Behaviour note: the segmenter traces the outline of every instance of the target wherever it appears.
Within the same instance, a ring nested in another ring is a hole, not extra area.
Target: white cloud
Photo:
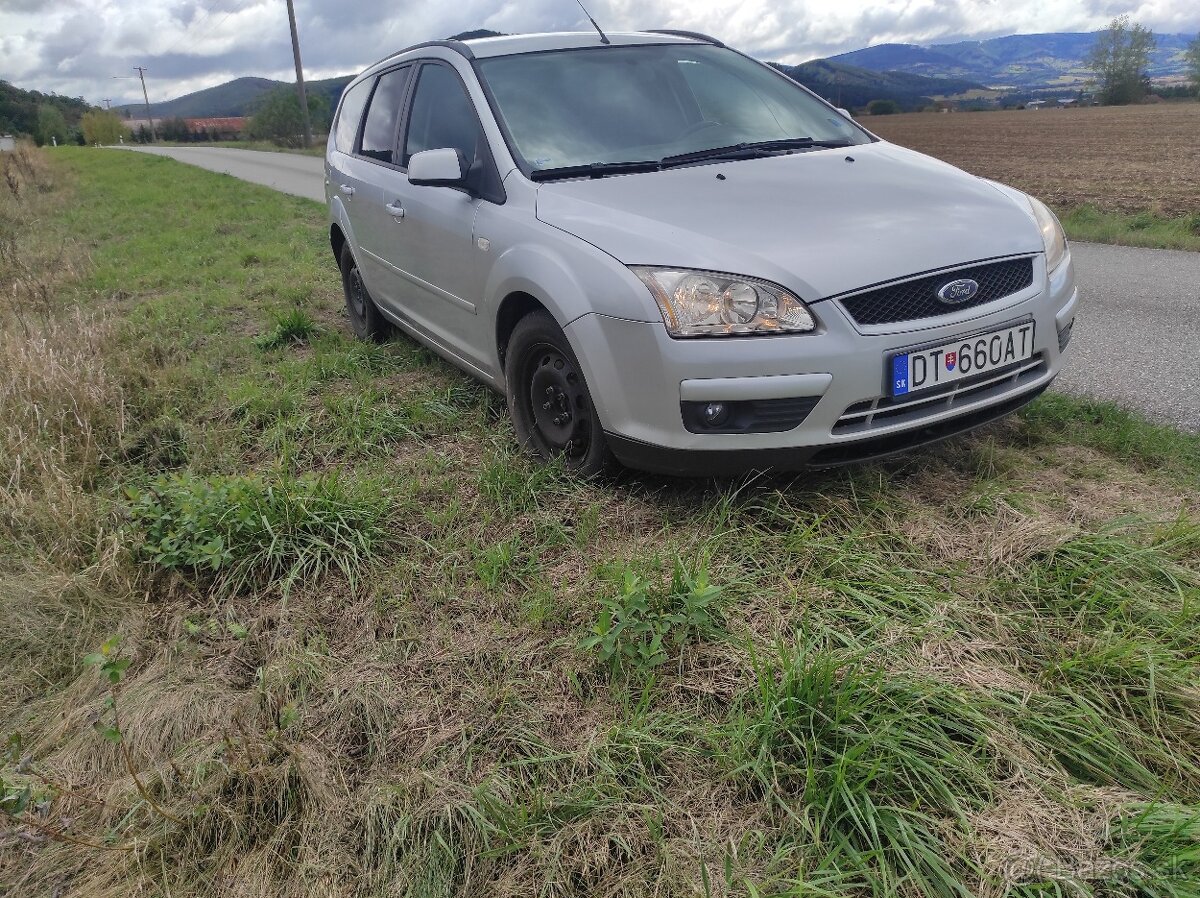
[[[112,79],[132,75],[132,65],[146,65],[152,101],[166,99],[245,74],[290,80],[293,76],[285,4],[277,0],[0,0],[0,78],[31,88],[83,96],[94,102],[106,96],[128,102],[141,98],[137,81]],[[1200,9],[1182,0],[1150,0],[1128,8],[1119,0],[869,0],[860,3],[826,0],[584,0],[602,26],[610,30],[668,27],[706,31],[756,56],[791,63],[883,42],[927,43],[1019,33],[1095,30],[1121,11],[1158,32],[1194,32],[1200,27]],[[508,32],[589,28],[574,0],[461,0],[456,4],[393,0],[295,0],[307,75],[316,78],[350,73],[405,45],[479,27]]]

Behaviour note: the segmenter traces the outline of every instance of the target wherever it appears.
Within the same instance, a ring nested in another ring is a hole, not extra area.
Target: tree
[[[870,115],[885,115],[896,114],[901,111],[899,106],[894,100],[886,99],[872,100],[867,106],[867,110]]]
[[[304,128],[299,101],[293,88],[288,86],[275,89],[264,96],[255,111],[247,127],[247,136],[252,139],[269,140],[281,146],[297,147],[303,143]],[[329,103],[326,97],[315,93],[306,96],[313,133],[318,134],[327,130],[329,123]]]
[[[191,139],[191,134],[186,121],[181,117],[177,116],[173,118],[160,121],[158,129],[159,135],[164,141],[186,142]]]
[[[65,143],[69,132],[69,128],[62,112],[57,107],[46,104],[38,106],[34,136],[38,145],[45,145],[56,141],[60,144]]]
[[[1196,38],[1189,44],[1185,52],[1185,59],[1190,79],[1199,99],[1200,97],[1200,33]]]
[[[126,130],[120,118],[114,113],[107,111],[95,110],[84,114],[81,120],[81,126],[85,140],[88,145],[112,145],[117,143]]]
[[[1106,29],[1098,34],[1094,45],[1084,62],[1100,79],[1099,97],[1103,105],[1125,105],[1139,101],[1145,96],[1148,82],[1147,70],[1150,53],[1157,45],[1153,33],[1139,24],[1131,24],[1127,14],[1114,19]]]

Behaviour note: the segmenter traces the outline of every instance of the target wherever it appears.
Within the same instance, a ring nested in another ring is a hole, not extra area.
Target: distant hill
[[[191,93],[169,101],[150,104],[154,118],[197,118],[242,116],[251,114],[256,103],[263,95],[279,87],[291,86],[290,82],[254,77],[242,77],[217,86]],[[343,76],[335,78],[306,82],[306,90],[311,94],[323,94],[330,99],[331,105],[335,104],[345,86],[354,76]],[[144,118],[146,106],[137,103],[112,108],[121,115],[130,118]]]
[[[987,40],[925,46],[902,44],[883,44],[834,56],[831,61],[877,72],[901,72],[932,77],[964,79],[994,87],[1083,86],[1093,75],[1082,62],[1097,38],[1095,33],[1050,33],[1001,37]],[[1156,34],[1157,48],[1152,54],[1149,75],[1154,78],[1182,75],[1187,67],[1182,56],[1193,35],[1177,34]]]
[[[931,105],[934,100],[949,97],[961,98],[986,96],[990,93],[978,83],[963,79],[937,78],[897,71],[878,72],[825,59],[813,61],[796,66],[771,64],[835,105],[847,108],[861,108],[876,99],[893,100],[904,109],[918,109]]]

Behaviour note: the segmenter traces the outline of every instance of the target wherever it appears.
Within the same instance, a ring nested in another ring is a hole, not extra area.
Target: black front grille
[[[902,322],[948,314],[958,310],[975,307],[1015,293],[1033,284],[1033,259],[1027,257],[957,269],[889,285],[840,299],[841,304],[858,324],[869,325]],[[971,299],[961,303],[945,303],[937,297],[937,291],[946,284],[960,279],[970,279],[977,282],[979,290]]]

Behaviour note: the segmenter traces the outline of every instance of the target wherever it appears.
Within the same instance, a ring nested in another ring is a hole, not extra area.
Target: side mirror
[[[848,119],[853,119],[853,117],[849,110],[839,107],[837,109],[838,112]]]
[[[408,179],[411,184],[419,186],[434,186],[465,187],[465,173],[462,159],[458,150],[451,148],[442,148],[423,151],[414,154],[410,157],[408,165]]]

